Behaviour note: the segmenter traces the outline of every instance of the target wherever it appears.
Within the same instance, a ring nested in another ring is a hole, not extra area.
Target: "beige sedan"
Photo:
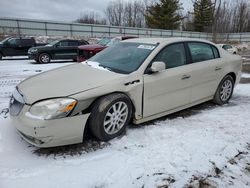
[[[17,86],[10,101],[10,110],[11,118],[19,134],[28,142],[39,147],[49,147],[82,142],[85,130],[89,128],[95,137],[101,140],[106,141],[118,136],[125,130],[127,124],[131,122],[138,124],[211,100],[220,105],[227,103],[232,95],[234,87],[240,80],[242,61],[239,56],[230,54],[210,42],[203,40],[183,38],[144,38],[127,40],[104,50],[87,61],[77,64],[71,65],[45,72],[27,79]]]

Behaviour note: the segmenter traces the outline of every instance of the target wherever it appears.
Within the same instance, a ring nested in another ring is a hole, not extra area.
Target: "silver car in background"
[[[124,131],[128,123],[139,124],[211,100],[220,105],[227,103],[232,95],[234,87],[240,80],[242,61],[241,57],[230,54],[209,41],[184,38],[142,38],[126,40],[106,49],[87,61],[51,70],[29,78],[20,83],[16,88],[10,101],[10,110],[11,118],[19,134],[28,142],[39,147],[50,147],[83,142],[84,131],[89,128],[95,137],[101,140],[106,141],[116,137]]]

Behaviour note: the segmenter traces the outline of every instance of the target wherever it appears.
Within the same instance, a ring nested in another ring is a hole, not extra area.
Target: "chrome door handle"
[[[188,79],[192,76],[188,75],[183,75],[182,78],[182,80]]]
[[[223,68],[219,67],[217,67],[216,66],[215,71],[221,70]]]

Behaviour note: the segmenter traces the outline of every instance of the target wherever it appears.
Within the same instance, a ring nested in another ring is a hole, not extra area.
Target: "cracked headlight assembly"
[[[58,98],[54,99],[51,99],[38,102],[32,105],[26,115],[27,116],[34,119],[40,119],[44,120],[55,119],[66,117],[72,112],[77,103],[78,102],[74,99],[70,98]]]
[[[30,53],[35,53],[39,50],[37,49],[32,49],[32,48],[27,51]]]

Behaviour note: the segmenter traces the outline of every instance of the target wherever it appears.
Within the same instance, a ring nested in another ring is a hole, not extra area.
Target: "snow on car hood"
[[[119,78],[124,76],[124,75],[105,70],[102,68],[97,68],[97,65],[94,67],[85,63],[79,63],[81,64],[76,64],[62,67],[33,76],[27,79],[22,82],[17,86],[20,92],[24,95],[25,101],[27,104],[31,104],[39,100],[50,98],[69,96],[77,93],[82,92],[96,88],[104,85],[112,80]]]

